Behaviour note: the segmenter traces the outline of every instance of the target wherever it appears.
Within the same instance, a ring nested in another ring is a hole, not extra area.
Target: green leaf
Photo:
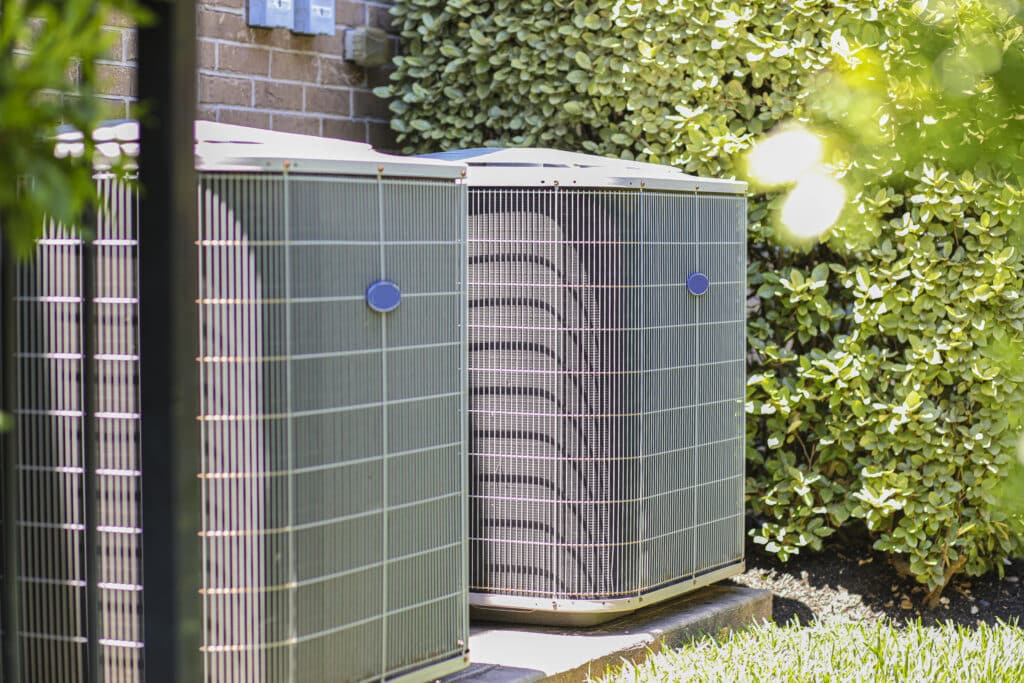
[[[580,84],[588,82],[589,77],[585,71],[577,70],[571,70],[567,75],[567,80],[571,83],[576,84]]]
[[[580,115],[583,111],[583,107],[581,103],[577,101],[572,100],[565,102],[562,106],[563,110],[568,114],[576,116]]]

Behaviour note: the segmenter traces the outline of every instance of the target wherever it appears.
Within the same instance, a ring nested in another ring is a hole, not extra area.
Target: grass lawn
[[[763,624],[738,632],[725,634],[716,639],[707,638],[677,649],[653,655],[641,665],[627,664],[603,678],[604,683],[654,681],[763,682],[907,681],[917,683],[1024,682],[1024,629],[1012,624],[961,626],[950,624],[925,627],[919,621],[900,624],[890,621],[866,624],[837,621],[806,626]]]

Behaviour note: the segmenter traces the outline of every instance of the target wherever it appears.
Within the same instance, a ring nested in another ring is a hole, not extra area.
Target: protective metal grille
[[[137,360],[137,276],[134,268],[137,202],[132,183],[104,174],[96,182],[110,209],[98,215],[95,238],[95,329],[82,324],[82,242],[77,232],[52,223],[46,226],[33,261],[18,274],[20,410],[17,415],[19,433],[18,470],[20,493],[19,527],[22,667],[26,682],[76,683],[86,676],[87,646],[98,647],[106,681],[136,681],[141,671],[141,604]],[[95,403],[97,526],[96,571],[100,632],[91,638],[87,628],[86,586],[85,470],[82,365],[83,334],[94,334],[96,383]]]
[[[243,176],[210,173],[201,176],[200,307],[203,395],[204,560],[208,575],[204,596],[207,670],[211,681],[352,681],[384,679],[432,662],[462,657],[467,636],[462,401],[464,188],[453,183],[363,180],[316,176]],[[402,303],[393,313],[379,314],[366,307],[366,285],[386,277],[402,287]]]
[[[466,595],[464,282],[465,187],[454,183],[267,174],[204,173],[199,184],[200,321],[205,661],[207,682],[384,680],[463,660],[468,634]],[[82,243],[75,232],[48,225],[36,258],[19,277],[20,492],[21,600],[20,636],[26,682],[75,683],[87,680],[87,647],[101,646],[103,681],[140,681],[142,662],[137,319],[136,200],[130,184],[102,176],[98,183],[113,209],[100,217],[95,245],[97,402],[99,635],[88,634],[82,402]],[[383,316],[367,309],[366,285],[383,277],[399,283],[404,297],[398,309]]]
[[[568,600],[592,600],[637,596],[743,561],[745,204],[743,196],[591,190],[471,188],[469,232],[470,502],[471,592]],[[687,292],[686,277],[697,270],[709,276],[711,288],[699,298]]]

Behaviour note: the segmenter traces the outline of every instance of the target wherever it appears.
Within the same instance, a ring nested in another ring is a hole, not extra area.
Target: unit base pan
[[[470,593],[470,615],[473,620],[557,626],[586,627],[599,625],[648,606],[653,605],[745,572],[745,561],[740,561],[698,576],[680,581],[639,596],[596,600],[554,600],[541,598],[479,593]]]

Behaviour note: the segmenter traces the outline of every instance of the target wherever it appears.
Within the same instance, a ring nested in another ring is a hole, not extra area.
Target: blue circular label
[[[394,282],[387,280],[380,280],[371,284],[366,291],[366,300],[369,307],[373,310],[382,313],[393,311],[398,307],[401,301],[401,292],[399,286]]]
[[[698,271],[692,273],[687,277],[686,282],[687,288],[692,295],[700,296],[706,293],[709,288],[710,284],[709,278],[704,274]]]

